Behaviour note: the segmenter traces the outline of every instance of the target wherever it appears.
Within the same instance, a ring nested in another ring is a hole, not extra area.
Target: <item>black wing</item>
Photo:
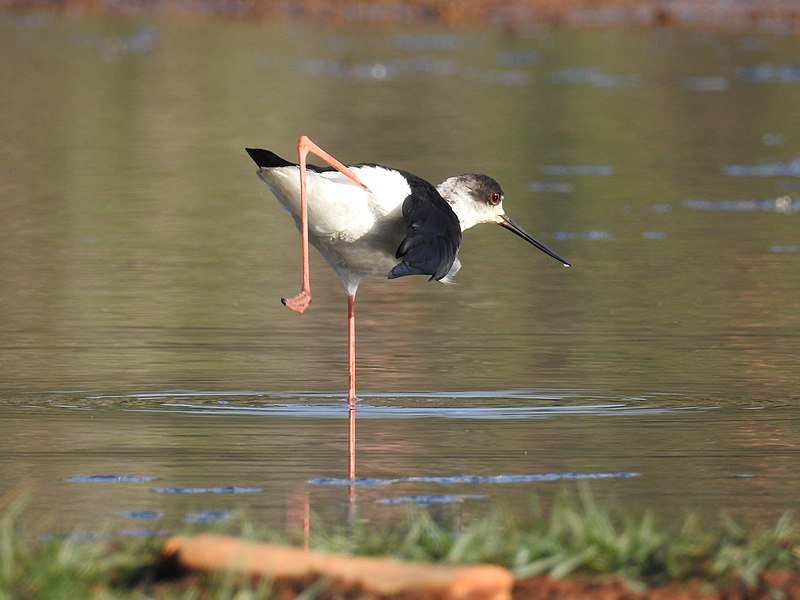
[[[392,279],[404,276],[423,274],[431,275],[430,280],[441,280],[451,269],[461,242],[461,230],[458,218],[450,206],[430,183],[408,173],[403,173],[411,188],[411,194],[404,200],[402,212],[407,234],[397,249],[396,257],[403,261],[393,268],[388,277]]]

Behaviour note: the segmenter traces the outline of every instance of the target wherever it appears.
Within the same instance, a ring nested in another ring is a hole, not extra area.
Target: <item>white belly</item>
[[[319,173],[307,170],[309,234],[309,240],[343,278],[353,275],[360,277],[369,275],[386,276],[399,261],[395,257],[395,253],[404,236],[405,227],[402,217],[402,204],[411,191],[404,177],[398,172],[374,166],[350,167],[370,191],[362,189],[338,171]],[[260,169],[259,174],[284,207],[291,213],[299,230],[300,217],[299,169],[295,166]]]

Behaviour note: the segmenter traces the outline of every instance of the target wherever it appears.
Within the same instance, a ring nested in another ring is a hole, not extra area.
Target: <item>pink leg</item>
[[[292,298],[282,298],[282,302],[291,310],[298,313],[303,313],[308,307],[311,301],[308,248],[308,221],[307,200],[306,157],[309,152],[314,154],[342,173],[364,189],[368,189],[357,176],[344,165],[320,148],[305,135],[301,135],[298,141],[298,149],[300,180],[301,228],[302,260],[302,284],[300,293]]]
[[[356,440],[355,425],[355,419],[356,397],[355,393],[356,369],[355,319],[355,293],[347,294],[348,306],[348,479],[355,479],[355,444]]]
[[[355,330],[355,294],[348,294],[347,298],[348,304],[348,402],[350,406],[354,406],[356,398],[355,390],[356,372],[356,353]]]

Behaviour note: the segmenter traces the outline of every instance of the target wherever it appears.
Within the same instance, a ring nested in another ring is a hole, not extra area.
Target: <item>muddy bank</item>
[[[771,600],[777,598],[793,599],[800,598],[800,574],[786,571],[770,571],[760,574],[754,586],[748,586],[736,579],[721,585],[712,585],[706,582],[696,581],[674,583],[664,586],[642,591],[633,590],[620,580],[578,579],[557,581],[544,576],[518,581],[513,588],[512,600],[579,600],[583,599],[600,600]]]
[[[0,0],[0,11],[46,11],[100,14],[194,16],[219,17],[247,20],[270,20],[322,22],[341,24],[433,24],[457,26],[473,26],[485,24],[513,28],[541,25],[563,26],[629,26],[707,28],[741,31],[800,33],[800,6],[796,0],[479,0],[347,0],[333,2],[325,0]]]

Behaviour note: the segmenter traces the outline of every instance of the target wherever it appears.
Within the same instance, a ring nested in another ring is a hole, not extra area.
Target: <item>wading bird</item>
[[[504,213],[503,192],[499,184],[489,176],[478,174],[464,174],[447,179],[436,187],[411,173],[371,163],[345,166],[303,135],[298,140],[298,164],[292,163],[267,150],[247,148],[247,152],[259,167],[257,173],[294,219],[302,237],[302,285],[298,296],[281,299],[288,309],[300,313],[304,312],[311,301],[309,274],[308,243],[314,245],[340,277],[347,293],[348,309],[348,402],[354,406],[356,370],[354,302],[359,283],[365,276],[380,276],[392,279],[412,275],[427,275],[431,281],[450,282],[462,265],[457,256],[463,231],[479,223],[495,223],[509,230],[569,268],[569,263],[536,240]],[[329,165],[324,167],[307,164],[306,159],[310,151]]]

